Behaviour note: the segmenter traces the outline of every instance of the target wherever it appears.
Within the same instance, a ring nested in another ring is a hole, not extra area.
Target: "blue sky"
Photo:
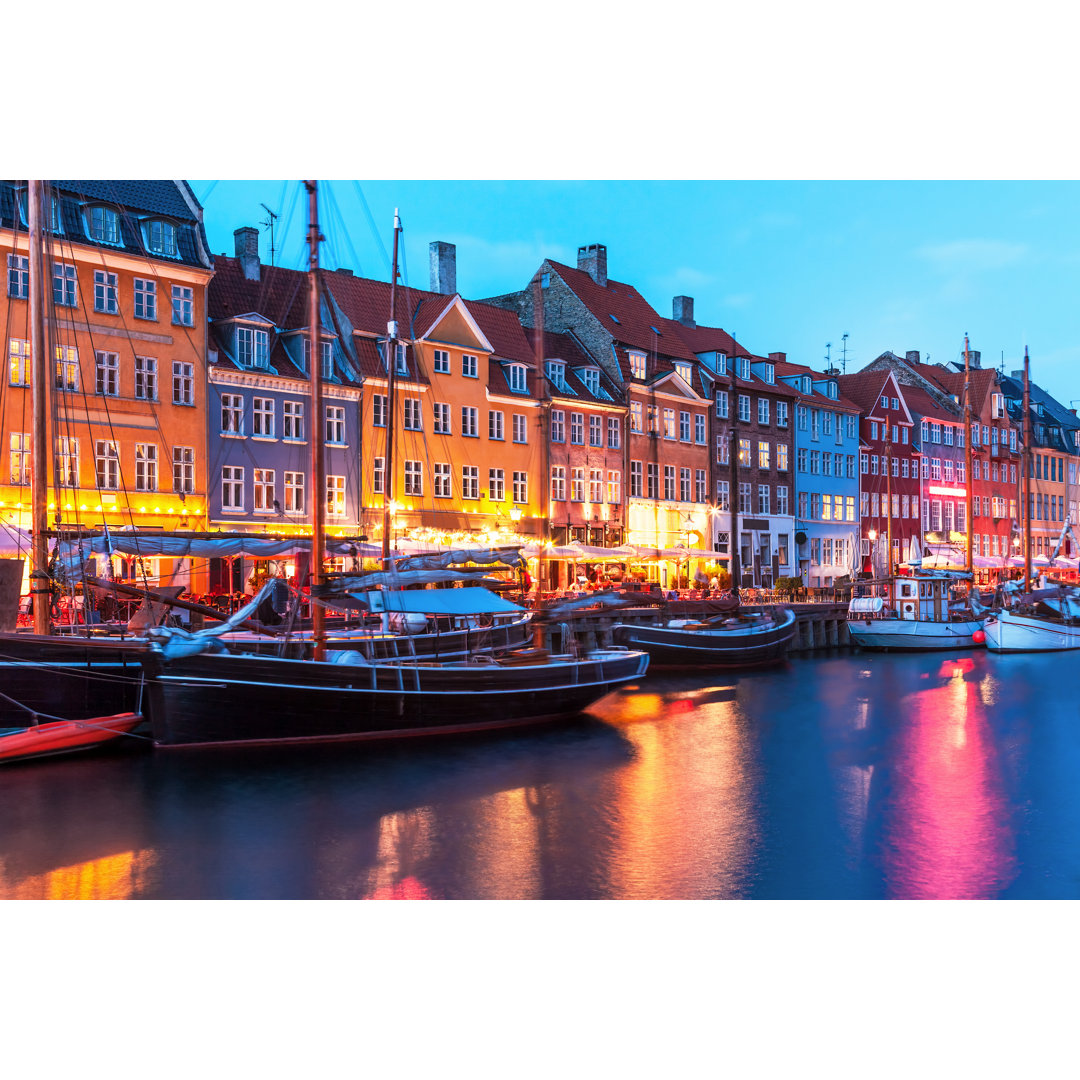
[[[1019,368],[1025,343],[1031,351],[1033,378],[1066,404],[1080,396],[1080,338],[1076,299],[1080,275],[1080,184],[1064,181],[575,181],[349,181],[320,182],[324,265],[351,267],[358,275],[388,279],[393,208],[400,207],[408,284],[428,288],[428,244],[437,239],[457,244],[458,290],[474,299],[522,288],[545,256],[574,265],[578,245],[597,242],[607,245],[609,277],[633,284],[661,314],[670,316],[673,295],[694,296],[697,322],[725,327],[755,352],[785,351],[795,363],[823,364],[828,341],[835,361],[847,332],[848,371],[857,370],[885,350],[917,350],[937,363],[961,358],[965,331],[986,365]],[[203,204],[212,252],[233,254],[233,229],[266,220],[263,202],[279,215],[275,237],[279,265],[305,266],[306,201],[300,181],[194,181],[190,183]],[[262,229],[261,254],[269,262],[269,233]]]

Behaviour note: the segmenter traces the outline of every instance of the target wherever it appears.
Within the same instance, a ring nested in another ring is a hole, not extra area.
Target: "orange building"
[[[50,444],[48,514],[51,527],[61,528],[195,529],[204,525],[206,506],[206,287],[213,273],[202,223],[202,211],[189,186],[181,181],[57,181],[46,185],[44,212],[51,224],[45,256],[46,339],[54,362],[47,431]],[[0,183],[0,248],[7,271],[4,311],[8,363],[0,419],[9,458],[0,486],[0,509],[5,521],[30,526],[31,390],[29,253],[26,184],[17,182]],[[176,568],[151,561],[138,572],[151,580]],[[136,576],[127,564],[115,567],[121,575]]]

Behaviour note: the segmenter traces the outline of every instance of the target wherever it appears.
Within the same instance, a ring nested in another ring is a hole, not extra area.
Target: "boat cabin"
[[[961,605],[965,606],[963,598],[956,595],[955,588],[958,579],[956,575],[911,575],[893,577],[860,583],[854,586],[854,594],[848,609],[849,615],[862,619],[880,619],[893,618],[903,620],[929,622],[944,622],[969,615],[957,613]]]

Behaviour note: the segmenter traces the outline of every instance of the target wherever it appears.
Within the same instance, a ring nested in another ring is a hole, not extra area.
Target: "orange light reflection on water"
[[[979,682],[964,677],[973,670],[973,662],[967,658],[943,662],[938,674],[943,683],[920,689],[905,699],[907,714],[898,736],[894,789],[886,814],[885,884],[887,896],[897,898],[969,899],[995,897],[1016,873],[1007,800],[1003,788],[996,744],[992,739]]]
[[[156,855],[152,850],[124,852],[57,869],[17,881],[9,881],[0,862],[0,899],[55,900],[82,900],[87,899],[110,900],[130,899],[142,894],[150,873],[156,865]]]

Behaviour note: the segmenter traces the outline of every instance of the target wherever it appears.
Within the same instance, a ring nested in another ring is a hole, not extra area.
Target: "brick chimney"
[[[456,293],[456,246],[450,243],[438,241],[429,244],[430,291],[441,294],[452,295]]]
[[[786,362],[786,352],[772,352],[768,354],[768,359],[775,364],[781,364]]]
[[[253,281],[260,281],[259,236],[258,230],[253,227],[242,227],[234,230],[235,255],[240,262],[246,279]]]
[[[916,350],[908,350],[905,355],[906,362],[916,365],[920,363],[920,351]]]
[[[685,296],[677,296],[673,298],[673,319],[676,321],[689,328],[693,328],[697,325],[694,319],[694,298]]]
[[[591,244],[577,248],[577,269],[588,272],[595,282],[602,287],[606,287],[607,281],[607,257],[606,246],[601,244]]]

